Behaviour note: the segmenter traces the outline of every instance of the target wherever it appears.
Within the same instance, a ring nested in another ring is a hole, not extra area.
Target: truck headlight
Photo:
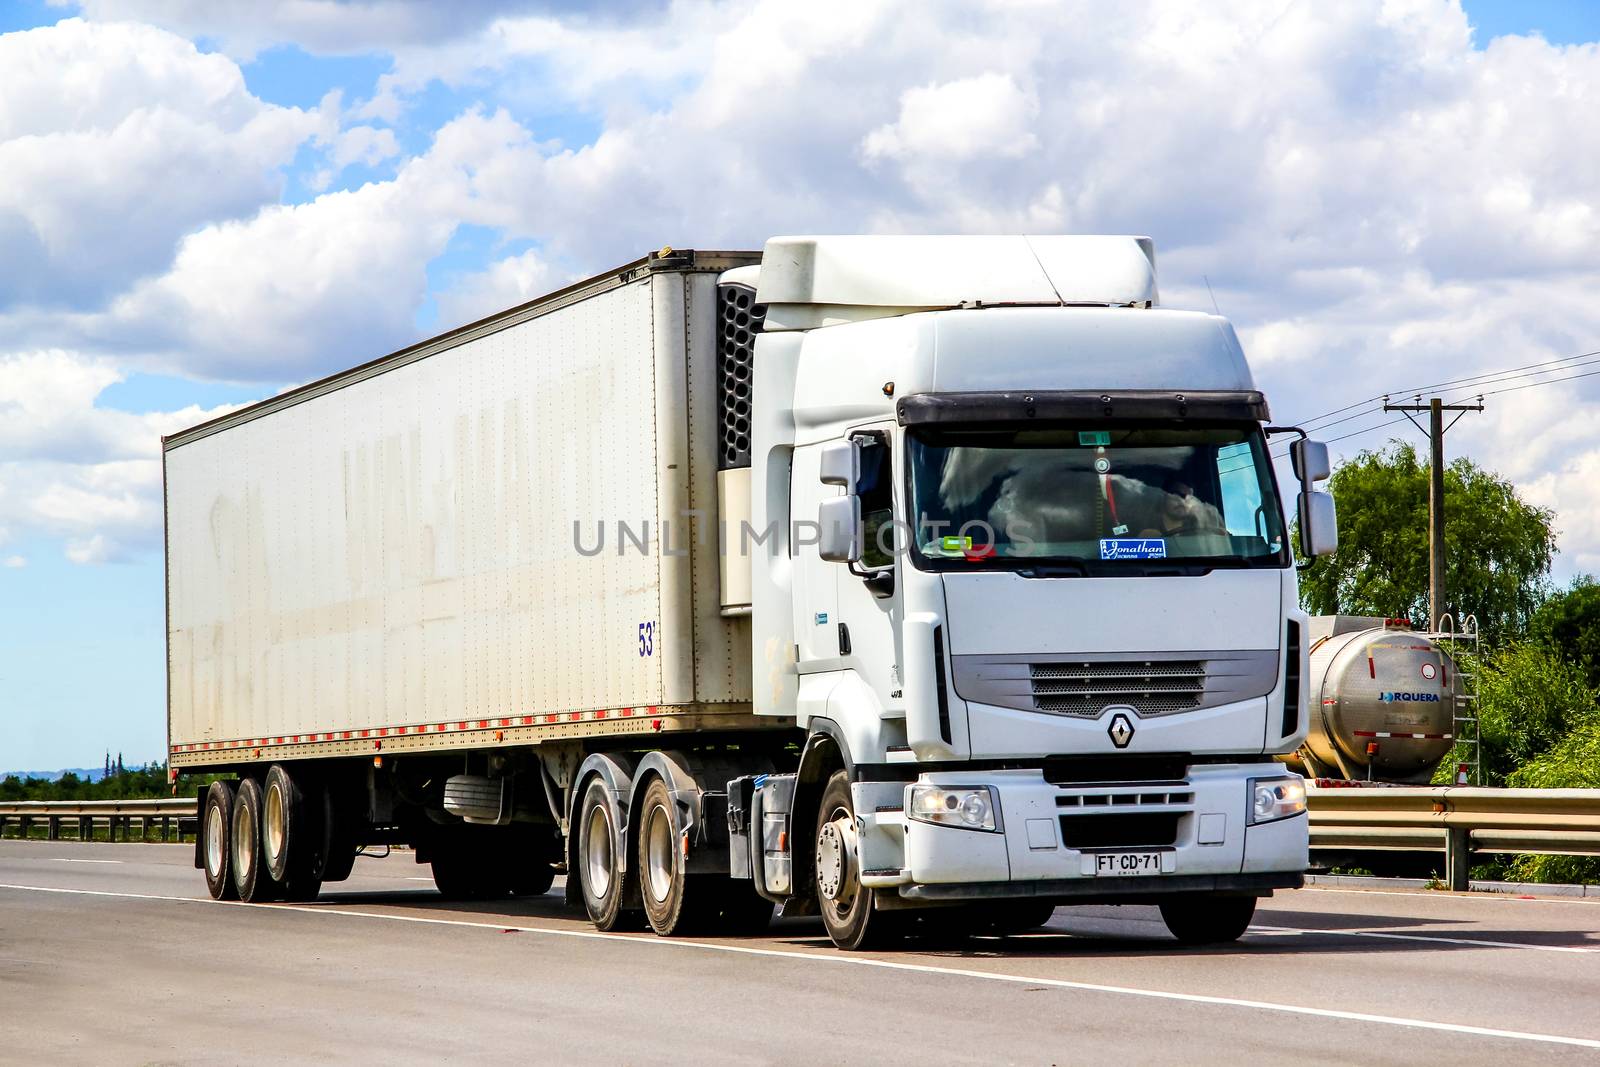
[[[909,818],[926,823],[985,831],[999,831],[998,797],[989,786],[963,787],[945,787],[928,784],[914,784],[911,790]]]
[[[1293,816],[1305,812],[1307,806],[1305,785],[1301,777],[1281,777],[1277,778],[1250,780],[1250,807],[1248,820],[1250,824],[1265,823]]]

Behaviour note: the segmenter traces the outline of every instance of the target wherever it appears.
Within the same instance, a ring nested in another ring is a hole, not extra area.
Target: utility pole
[[[1429,490],[1429,630],[1439,632],[1445,601],[1444,463],[1443,446],[1445,433],[1468,411],[1484,411],[1482,396],[1476,398],[1476,403],[1445,405],[1440,397],[1432,397],[1425,406],[1418,394],[1412,404],[1390,404],[1385,396],[1383,411],[1398,411],[1421,430],[1412,413],[1428,412],[1429,418],[1428,435],[1430,442],[1431,462]],[[1448,426],[1443,423],[1443,414],[1446,410],[1458,413]]]

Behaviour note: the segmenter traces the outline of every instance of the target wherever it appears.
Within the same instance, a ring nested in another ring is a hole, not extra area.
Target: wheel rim
[[[223,845],[224,821],[220,805],[213,805],[208,809],[206,828],[207,843],[206,848],[206,857],[207,873],[214,879],[221,876],[225,859]]]
[[[243,882],[251,867],[256,829],[253,814],[248,804],[240,803],[234,821],[232,847],[236,877]]]
[[[285,818],[285,807],[281,790],[275,784],[267,789],[264,816],[264,843],[270,862],[275,863],[282,855],[286,835]]]
[[[645,865],[648,890],[653,900],[658,904],[665,902],[671,892],[673,877],[674,861],[673,838],[670,817],[664,808],[658,805],[651,809],[647,825],[646,844],[647,861]]]
[[[607,895],[612,879],[612,838],[608,816],[603,805],[596,805],[590,812],[585,831],[585,852],[584,875],[592,896],[601,900]]]
[[[818,890],[824,907],[840,925],[848,922],[860,897],[856,858],[856,837],[853,817],[848,810],[838,807],[832,811],[818,833],[816,866]]]

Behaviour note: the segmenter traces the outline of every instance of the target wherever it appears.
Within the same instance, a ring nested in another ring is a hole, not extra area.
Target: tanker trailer
[[[1373,617],[1320,616],[1309,619],[1309,732],[1305,744],[1287,761],[1299,765],[1307,777],[1425,784],[1452,748],[1458,683],[1455,663],[1443,648],[1428,636],[1410,631],[1407,624]]]

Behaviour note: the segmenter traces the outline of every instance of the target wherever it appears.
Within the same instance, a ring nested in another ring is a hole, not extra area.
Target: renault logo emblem
[[[1119,711],[1111,718],[1107,732],[1112,742],[1117,749],[1125,749],[1131,741],[1135,732],[1133,724],[1129,716],[1123,712]]]

